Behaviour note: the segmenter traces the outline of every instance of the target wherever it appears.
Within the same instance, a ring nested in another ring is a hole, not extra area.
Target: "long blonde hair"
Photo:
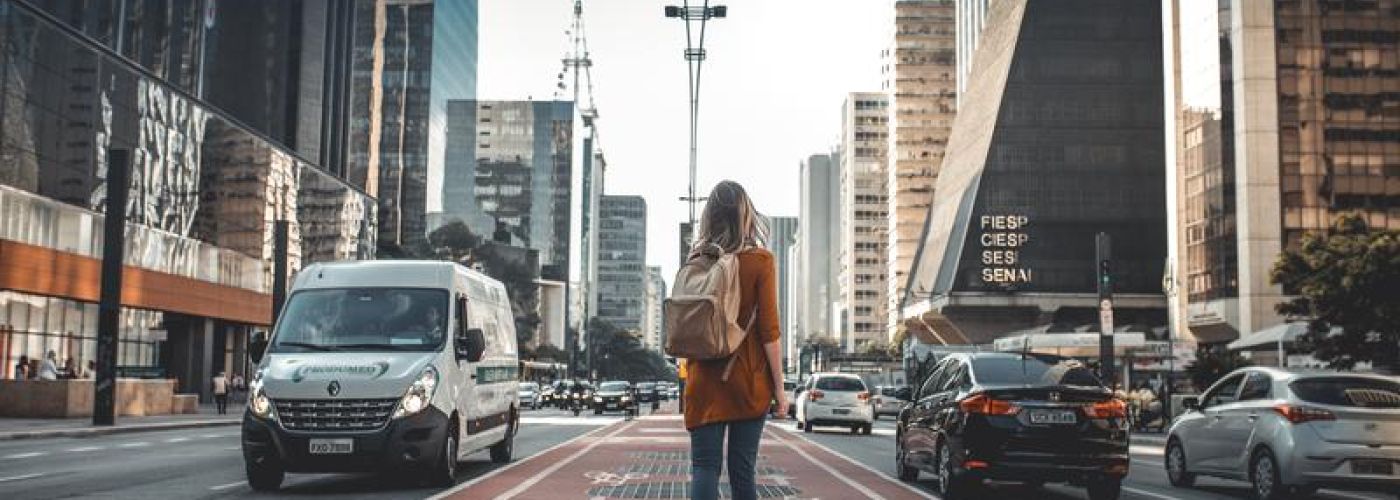
[[[736,252],[747,248],[766,246],[767,226],[763,216],[756,211],[751,200],[742,186],[734,181],[725,180],[717,184],[710,193],[702,214],[698,230],[691,251],[699,250],[708,245],[714,245],[726,252]]]

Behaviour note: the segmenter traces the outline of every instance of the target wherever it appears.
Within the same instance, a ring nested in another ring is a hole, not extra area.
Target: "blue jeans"
[[[731,493],[729,497],[738,500],[752,500],[756,498],[755,476],[757,452],[765,421],[765,416],[757,419],[709,424],[690,431],[692,461],[690,498],[698,500],[713,500],[719,497],[719,478],[721,474],[725,434],[728,429],[728,474]]]

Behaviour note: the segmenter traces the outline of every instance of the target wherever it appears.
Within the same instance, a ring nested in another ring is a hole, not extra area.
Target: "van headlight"
[[[249,394],[248,405],[249,409],[254,416],[265,419],[270,417],[273,412],[273,406],[264,391],[263,382],[263,371],[259,370],[255,374],[252,381],[249,385]]]
[[[429,406],[438,382],[438,371],[430,365],[425,368],[410,386],[400,403],[393,418],[405,417],[418,413]]]

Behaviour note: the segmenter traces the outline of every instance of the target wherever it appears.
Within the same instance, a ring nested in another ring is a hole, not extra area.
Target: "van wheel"
[[[285,477],[285,472],[283,468],[270,459],[265,459],[264,463],[251,462],[247,462],[245,467],[248,483],[251,488],[256,491],[274,491],[278,490]]]
[[[427,471],[427,478],[430,483],[439,486],[450,486],[455,484],[455,476],[458,463],[457,459],[458,445],[456,428],[458,427],[454,419],[448,423],[449,428],[445,438],[441,457],[431,469]]]
[[[502,441],[494,445],[490,449],[490,458],[495,463],[506,463],[511,461],[513,456],[513,438],[517,432],[518,424],[518,417],[513,410],[511,414],[511,419],[508,425],[506,436]]]

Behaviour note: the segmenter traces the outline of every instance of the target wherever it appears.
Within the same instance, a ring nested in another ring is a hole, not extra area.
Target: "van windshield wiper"
[[[360,343],[358,344],[337,344],[333,346],[342,349],[354,349],[358,350],[375,349],[380,349],[394,351],[417,351],[422,350],[429,345],[425,344],[388,344],[366,343]]]
[[[336,351],[339,346],[315,344],[300,342],[278,342],[275,346],[299,347],[313,350],[326,352],[329,351]]]

